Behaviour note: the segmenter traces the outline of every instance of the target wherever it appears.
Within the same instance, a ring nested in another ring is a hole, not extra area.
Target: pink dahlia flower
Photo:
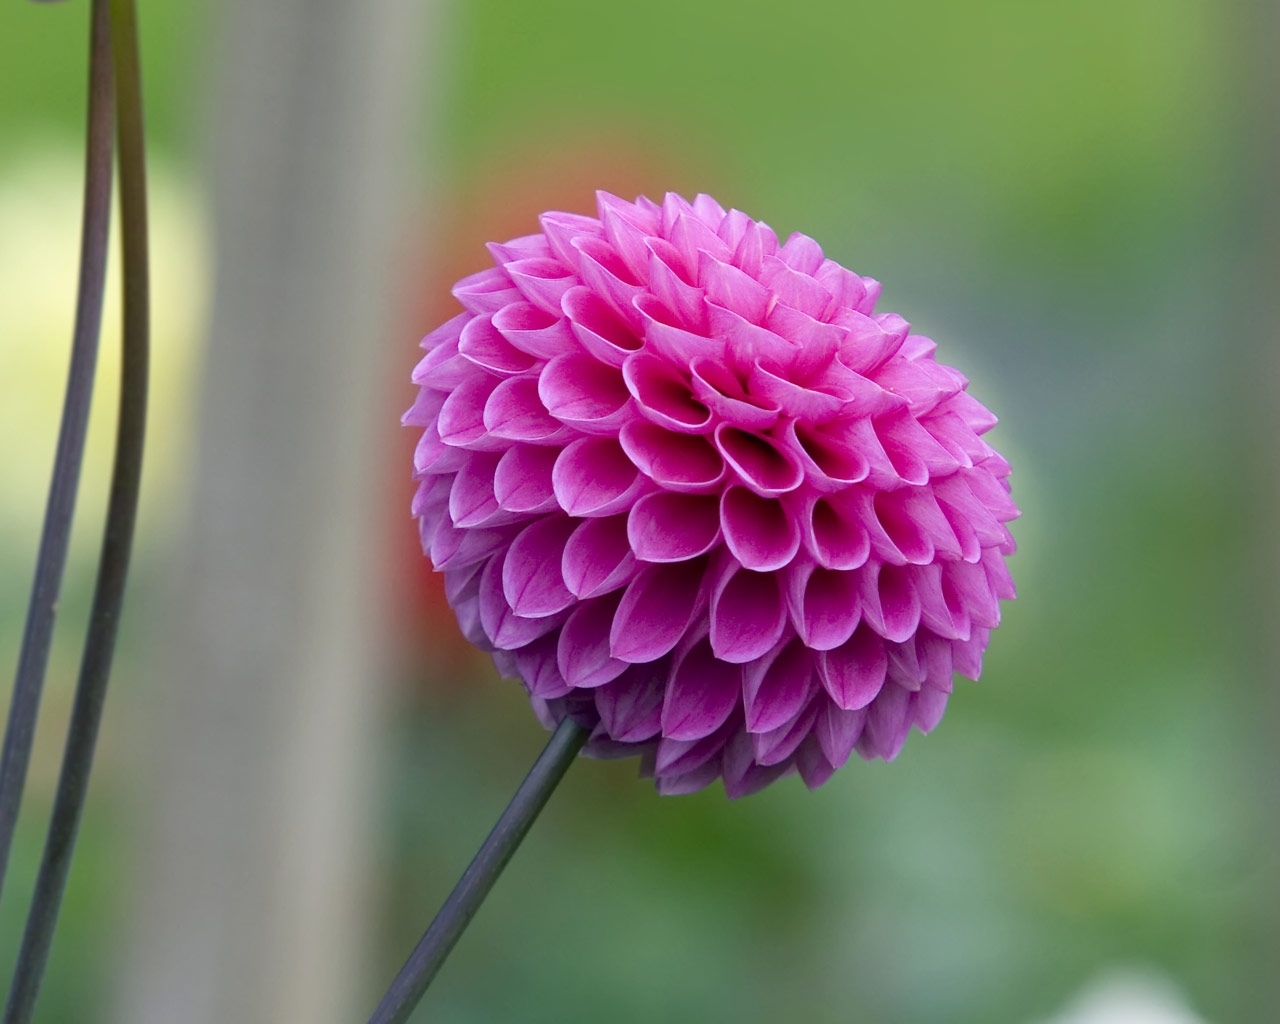
[[[1015,596],[1004,558],[1014,550],[1008,463],[980,438],[997,420],[968,393],[964,375],[934,360],[935,345],[895,314],[873,312],[880,285],[825,258],[816,241],[796,233],[781,246],[771,228],[703,196],[631,203],[600,192],[597,218],[554,212],[541,216],[542,232],[489,246],[495,266],[459,281],[452,292],[466,310],[428,335],[413,379],[422,390],[404,422],[424,430],[416,451],[414,516],[464,633],[525,686],[548,727],[568,715],[593,731],[586,751],[603,757],[639,753],[662,793],[693,792],[721,776],[729,796],[743,796],[794,770],[816,788],[856,751],[864,758],[896,757],[912,725],[927,733],[940,721],[956,672],[976,680],[1001,599]]]

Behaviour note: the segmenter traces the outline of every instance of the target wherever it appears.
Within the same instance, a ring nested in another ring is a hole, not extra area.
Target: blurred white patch
[[[1205,1020],[1190,1009],[1184,996],[1170,980],[1154,972],[1134,970],[1120,970],[1107,973],[1090,982],[1061,1013],[1039,1024],[1208,1024]]]
[[[76,301],[84,159],[79,149],[35,145],[0,164],[0,541],[12,553],[34,551],[48,488],[66,378]],[[191,181],[154,159],[148,168],[152,307],[152,375],[140,539],[146,545],[153,529],[173,517],[190,438],[191,382],[205,311],[208,263],[198,191]],[[120,340],[119,209],[112,207],[112,235],[100,355],[71,560],[96,559],[114,445]],[[28,577],[14,583],[25,594]]]

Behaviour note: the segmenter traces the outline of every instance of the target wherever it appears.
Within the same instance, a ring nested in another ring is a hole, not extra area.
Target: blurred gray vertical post
[[[173,565],[160,629],[153,795],[120,1012],[132,1024],[351,1021],[364,1009],[358,987],[368,950],[368,846],[375,802],[374,745],[379,677],[376,639],[379,448],[392,436],[399,409],[374,406],[391,377],[386,357],[394,326],[395,266],[415,204],[406,191],[432,50],[435,4],[418,0],[271,0],[234,0],[208,8],[217,32],[208,155],[216,276],[185,540]]]

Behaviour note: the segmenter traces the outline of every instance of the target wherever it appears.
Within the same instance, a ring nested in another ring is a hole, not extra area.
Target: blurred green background
[[[709,192],[778,229],[811,233],[832,257],[885,283],[881,308],[901,312],[973,380],[971,390],[1002,417],[993,441],[1013,462],[1019,594],[994,637],[981,683],[960,685],[942,726],[890,765],[853,763],[814,795],[792,778],[733,805],[719,791],[659,800],[629,762],[577,765],[443,973],[419,1019],[446,1021],[766,1021],[1017,1024],[1048,1021],[1095,979],[1128,968],[1165,977],[1199,1016],[1216,1023],[1275,1020],[1274,777],[1267,776],[1264,694],[1245,614],[1255,495],[1241,406],[1248,346],[1231,327],[1241,165],[1250,155],[1234,116],[1245,9],[1204,0],[818,2],[789,6],[733,0],[653,0],[641,6],[570,0],[471,0],[451,7],[439,115],[423,147],[423,201],[437,204],[458,274],[483,265],[480,229],[509,215],[511,236],[531,231],[539,199],[589,210],[592,185]],[[70,336],[87,20],[81,4],[0,6],[0,616],[0,668],[15,665]],[[446,622],[423,622],[431,644],[405,643],[386,738],[372,996],[429,919],[544,739],[517,687],[458,650]],[[128,691],[159,569],[155,545],[178,516],[192,364],[207,289],[202,126],[208,6],[153,0],[140,12],[156,195],[158,387],[155,455],[117,688]],[[111,713],[39,1020],[100,1020],[118,960],[113,938],[130,912],[119,882],[134,846],[131,740]],[[90,472],[41,729],[13,871],[0,910],[0,970],[8,973],[44,828],[90,579],[103,471]],[[423,290],[405,309],[404,376],[417,338],[446,314],[439,274],[422,270]],[[110,424],[108,379],[94,418],[99,442]],[[402,404],[403,386],[388,397],[388,446]],[[394,558],[413,559],[407,520]],[[389,488],[389,523],[403,492]]]

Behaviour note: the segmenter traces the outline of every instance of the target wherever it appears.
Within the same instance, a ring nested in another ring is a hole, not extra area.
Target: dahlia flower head
[[[599,192],[597,218],[553,211],[540,217],[542,232],[487,246],[496,265],[459,281],[452,291],[465,310],[428,335],[413,380],[421,389],[404,422],[423,431],[416,449],[413,514],[465,636],[492,654],[501,673],[520,679],[548,729],[568,715],[592,731],[585,752],[601,757],[636,753],[661,793],[691,793],[721,777],[731,798],[749,793],[794,770],[814,789],[857,752],[864,758],[894,759],[913,725],[926,734],[940,722],[956,672],[976,680],[990,633],[1015,590],[1004,560],[1016,547],[1005,523],[1016,517],[1007,462],[981,439],[997,419],[966,391],[967,378],[934,359],[935,345],[896,314],[873,311],[881,286],[825,258],[816,241],[797,233],[781,245],[772,229],[703,195],[630,202]]]

